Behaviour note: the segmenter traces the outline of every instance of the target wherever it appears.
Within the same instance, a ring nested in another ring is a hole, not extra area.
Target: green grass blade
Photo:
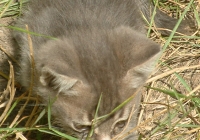
[[[46,110],[44,108],[40,113],[36,120],[32,125],[32,127],[36,124],[42,119],[46,112]]]
[[[187,98],[188,97],[184,95],[179,93],[175,93],[174,91],[168,90],[166,88],[166,90],[153,87],[147,86],[146,85],[147,88],[155,90],[166,94],[170,96],[175,99],[183,98]]]
[[[175,73],[176,76],[184,87],[185,87],[188,92],[191,92],[193,90],[191,88],[183,78],[177,73]]]
[[[58,131],[59,130],[54,129],[50,129],[61,137],[65,138],[69,140],[78,140],[78,139],[71,136],[70,136]]]
[[[54,37],[49,36],[47,35],[39,34],[34,32],[28,31],[25,29],[20,28],[18,27],[12,26],[8,26],[0,25],[0,27],[6,27],[10,29],[11,29],[25,33],[36,36],[43,37],[55,40],[57,39]]]
[[[170,42],[172,39],[174,35],[180,24],[187,12],[188,12],[194,1],[195,0],[191,0],[187,6],[186,7],[184,11],[178,21],[171,33],[168,39],[163,47],[162,51],[164,52],[170,43]]]
[[[98,103],[95,114],[92,124],[90,132],[88,134],[87,138],[85,139],[89,140],[92,136],[94,132],[94,129],[98,115],[98,110],[99,112],[100,104],[102,99],[102,95],[101,93]]]

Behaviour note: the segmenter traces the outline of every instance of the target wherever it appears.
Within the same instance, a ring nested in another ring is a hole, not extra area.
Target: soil
[[[11,39],[12,37],[10,32],[11,32],[7,27],[3,27],[6,26],[11,25],[13,23],[13,19],[11,18],[0,18],[0,26],[1,24],[0,29],[0,73],[3,73],[7,75],[8,77],[8,71],[7,71],[9,66],[8,61],[9,60],[11,59],[7,56],[9,55],[12,56],[14,51],[12,50],[15,48],[11,47],[12,45],[12,39]],[[0,77],[0,90],[1,92],[4,88],[5,90],[5,86],[7,82],[7,80],[1,76]]]

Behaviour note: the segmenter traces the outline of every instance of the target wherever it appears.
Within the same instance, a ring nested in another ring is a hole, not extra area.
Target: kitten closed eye
[[[79,132],[80,132],[81,138],[81,140],[83,140],[87,138],[89,131],[90,133],[91,126],[83,125],[82,125],[78,123],[74,123],[74,129]]]
[[[116,135],[120,133],[124,128],[127,122],[126,120],[122,120],[118,122],[117,122],[114,127],[113,132],[114,135]]]

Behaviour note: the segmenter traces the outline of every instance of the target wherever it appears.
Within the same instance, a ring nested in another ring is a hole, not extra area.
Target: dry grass
[[[160,65],[156,76],[148,81],[153,81],[148,85],[157,89],[155,90],[149,88],[144,95],[143,103],[141,113],[142,117],[140,122],[145,124],[141,126],[141,131],[145,136],[145,138],[153,140],[168,139],[181,139],[196,140],[199,136],[200,122],[199,113],[200,101],[199,97],[200,85],[200,69],[199,56],[200,52],[199,47],[194,47],[194,45],[189,44],[184,41],[177,43],[170,43],[170,45],[163,55],[160,61],[161,61],[163,65]],[[175,95],[173,99],[170,95],[172,94]],[[183,98],[178,94],[185,95]],[[166,94],[161,94],[159,91],[160,91]]]
[[[186,36],[176,37],[174,36],[168,45],[161,58],[158,66],[157,71],[147,82],[149,87],[144,90],[143,102],[142,107],[140,114],[139,121],[139,125],[138,129],[141,134],[141,139],[160,140],[196,140],[200,139],[200,108],[200,100],[199,96],[200,90],[200,42],[199,31],[198,30],[191,36]],[[171,0],[162,4],[161,9],[165,9],[170,15],[174,15],[178,16],[183,11],[187,5],[187,3],[179,3]],[[194,4],[188,13],[190,17],[194,17],[193,19],[197,21],[197,25],[199,28],[198,19],[199,1],[195,1],[196,7]],[[153,33],[151,38],[155,40],[161,44],[165,44],[169,38],[164,38],[158,35],[158,33]],[[175,10],[170,11],[165,7],[174,7]],[[162,91],[165,94],[161,94]],[[178,9],[178,12],[175,11]]]
[[[196,140],[200,139],[200,101],[199,97],[200,89],[200,41],[199,32],[198,30],[191,36],[183,36],[179,37],[171,36],[174,38],[163,37],[157,32],[152,33],[150,37],[166,47],[157,67],[157,70],[147,82],[148,87],[143,89],[144,93],[142,107],[139,118],[139,124],[137,128],[133,128],[133,131],[138,130],[141,134],[139,139],[146,140]],[[31,95],[31,92],[27,92],[18,94],[15,92],[14,81],[14,74],[11,62],[10,65],[10,72],[6,89],[0,93],[0,139],[11,139],[22,140],[31,139],[32,136],[38,140],[43,139],[49,139],[49,135],[45,135],[46,132],[56,136],[51,138],[55,140],[60,138],[58,137],[67,137],[52,128],[50,123],[46,119],[50,120],[50,114],[45,115],[45,110],[40,107],[39,99]],[[180,17],[187,5],[190,1],[182,3],[178,0],[168,0],[168,2],[162,1],[158,3],[159,8],[172,16]],[[200,27],[198,16],[200,2],[196,0],[187,15],[197,21],[197,26]],[[6,10],[1,10],[0,16],[7,14]],[[7,1],[11,6],[12,2],[7,0]],[[3,5],[8,9],[9,5]],[[9,54],[6,50],[0,49],[3,51]],[[0,70],[0,75],[3,75],[1,71]],[[167,45],[163,45],[166,43],[167,41]],[[38,133],[39,131],[43,133]]]

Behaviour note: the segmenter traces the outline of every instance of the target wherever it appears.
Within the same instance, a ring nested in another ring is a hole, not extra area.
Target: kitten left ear
[[[49,86],[55,90],[59,91],[57,92],[61,92],[63,91],[65,93],[73,87],[78,81],[78,79],[72,78],[65,75],[59,74],[48,68],[43,68],[42,71],[41,75],[39,81],[40,79],[41,84],[44,86]]]
[[[161,56],[161,52],[160,52],[156,54],[152,57],[143,63],[133,68],[129,69],[125,77],[124,78],[125,82],[126,80],[126,84],[128,81],[129,86],[131,86],[133,88],[137,88],[143,85],[147,79],[153,71],[155,68],[156,63],[160,56]]]

